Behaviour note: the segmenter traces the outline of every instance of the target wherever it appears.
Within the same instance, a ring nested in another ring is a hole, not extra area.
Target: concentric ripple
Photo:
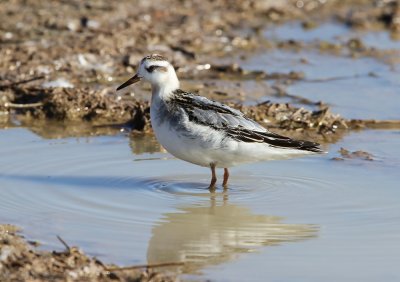
[[[232,200],[239,202],[250,202],[254,199],[262,199],[267,201],[274,201],[282,197],[287,193],[294,193],[300,196],[307,190],[315,190],[315,186],[319,188],[317,194],[323,191],[332,185],[331,183],[314,178],[305,178],[290,176],[264,175],[256,175],[244,176],[239,174],[231,177],[231,183],[226,190],[219,186],[211,194],[218,195],[227,195]],[[188,196],[203,197],[211,197],[207,184],[209,179],[202,175],[178,175],[170,176],[170,179],[156,179],[144,181],[143,185],[163,194],[170,194],[166,197]],[[193,179],[198,179],[203,182],[193,182]]]

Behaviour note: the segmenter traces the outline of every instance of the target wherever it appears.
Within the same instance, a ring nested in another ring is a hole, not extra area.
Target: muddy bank
[[[314,112],[282,104],[265,103],[255,106],[245,106],[239,103],[253,98],[248,95],[258,92],[260,96],[277,96],[288,95],[281,90],[283,86],[306,78],[301,72],[269,73],[262,71],[245,71],[235,63],[221,64],[219,60],[253,55],[259,50],[290,49],[312,49],[353,56],[368,56],[387,59],[391,52],[367,48],[360,39],[355,38],[339,45],[328,42],[306,43],[294,40],[273,42],[266,40],[262,31],[275,25],[295,21],[302,23],[303,28],[310,29],[325,21],[334,21],[353,29],[388,30],[394,38],[399,32],[399,1],[332,0],[328,1],[233,1],[222,0],[210,2],[204,1],[193,2],[165,1],[131,3],[130,1],[88,3],[55,1],[50,4],[44,1],[16,1],[0,3],[0,15],[8,20],[2,22],[0,28],[0,123],[4,128],[16,115],[25,121],[47,119],[67,121],[90,121],[101,124],[128,122],[130,129],[149,132],[148,113],[149,86],[142,84],[127,92],[117,95],[114,88],[136,70],[136,64],[144,54],[159,52],[169,57],[176,68],[184,88],[222,102],[230,102],[258,121],[280,130],[307,131],[320,135],[335,134],[339,129],[358,128],[365,126],[365,121],[349,121],[331,113],[322,103],[314,106]],[[274,86],[270,86],[264,81],[274,81]],[[254,82],[252,86],[245,86],[246,81]],[[295,101],[299,97],[290,97]]]
[[[172,274],[157,272],[154,267],[139,266],[120,268],[114,265],[103,264],[100,260],[87,256],[83,251],[76,247],[71,247],[60,237],[60,245],[64,245],[65,251],[42,251],[37,249],[38,243],[33,241],[26,241],[14,225],[0,225],[0,280],[5,282],[8,281],[110,281],[139,281],[143,282],[150,281],[177,281],[177,278]]]
[[[144,54],[160,52],[169,57],[174,65],[181,70],[184,78],[186,70],[196,69],[199,64],[213,63],[216,58],[231,56],[241,51],[249,52],[270,46],[260,31],[267,27],[291,21],[301,21],[305,28],[312,28],[324,21],[334,20],[351,28],[362,28],[370,30],[383,29],[390,31],[395,38],[399,33],[399,1],[338,0],[324,1],[313,0],[261,1],[207,1],[185,2],[169,0],[171,1],[155,1],[150,4],[145,1],[133,2],[129,1],[84,3],[77,1],[54,1],[50,4],[45,1],[13,1],[0,3],[0,16],[8,20],[2,22],[0,28],[0,66],[1,80],[5,82],[18,81],[33,76],[44,75],[48,86],[58,82],[71,87],[90,86],[94,84],[111,85],[123,79],[127,73],[132,73],[137,63]]]
[[[61,121],[66,120],[74,122],[84,121],[93,121],[104,128],[108,125],[112,127],[123,128],[138,132],[151,133],[150,114],[149,103],[130,98],[125,99],[119,96],[106,96],[99,92],[84,90],[78,92],[65,89],[51,89],[36,95],[35,89],[30,88],[26,90],[20,90],[17,95],[21,95],[17,98],[18,104],[14,102],[8,105],[22,117],[18,118],[27,125],[38,123],[32,120],[54,119]],[[246,106],[240,103],[229,103],[233,107],[239,109],[251,118],[270,128],[290,131],[305,132],[314,135],[326,136],[335,134],[339,130],[348,129],[347,121],[338,115],[332,114],[327,107],[321,106],[321,110],[313,111],[284,104],[267,102],[251,106]],[[15,105],[32,105],[25,107],[15,107]],[[24,99],[23,103],[19,102]]]
[[[13,111],[12,115],[3,115],[4,120],[0,120],[0,126],[4,128],[18,125],[27,127],[45,138],[55,138],[71,136],[113,135],[123,131],[132,132],[133,137],[139,134],[152,134],[150,119],[150,113],[149,102],[140,100],[128,94],[120,96],[115,94],[112,89],[99,90],[54,88],[42,90],[34,87],[14,87],[10,93],[9,97],[14,97],[13,102],[8,102],[4,104],[8,111]],[[349,130],[357,130],[370,128],[377,129],[393,129],[400,128],[400,120],[374,120],[346,119],[332,112],[328,106],[321,102],[315,103],[303,98],[302,103],[312,106],[316,110],[312,110],[285,103],[275,103],[268,101],[254,105],[245,105],[240,102],[226,102],[232,107],[238,109],[272,131],[298,138],[309,138],[324,143],[331,143],[337,141]],[[279,88],[274,88],[276,96],[289,95]],[[299,99],[299,97],[289,97],[293,99]],[[9,121],[11,116],[15,117]]]

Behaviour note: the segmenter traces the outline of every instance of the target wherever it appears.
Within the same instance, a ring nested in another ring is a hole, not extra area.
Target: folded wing
[[[293,139],[271,132],[256,122],[248,118],[241,112],[221,103],[207,99],[207,98],[180,90],[176,90],[174,97],[171,102],[185,112],[191,122],[207,126],[215,130],[223,131],[228,137],[241,142],[250,142],[265,143],[275,147],[296,149],[317,152],[322,152],[318,143]]]

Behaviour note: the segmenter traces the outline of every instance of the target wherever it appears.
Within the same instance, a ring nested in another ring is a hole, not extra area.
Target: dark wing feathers
[[[267,130],[254,121],[244,116],[244,114],[237,110],[218,102],[212,101],[204,97],[200,96],[180,90],[175,90],[175,96],[171,99],[170,103],[179,105],[188,115],[190,120],[199,123],[221,129],[227,127],[231,127],[235,128],[239,126],[250,130],[265,131]]]
[[[311,141],[297,140],[293,139],[270,132],[262,132],[250,131],[246,129],[238,128],[228,128],[227,131],[229,136],[236,140],[244,142],[250,142],[267,143],[271,146],[297,149],[315,152],[323,152],[320,148],[318,143],[310,142]]]
[[[213,101],[197,95],[180,90],[176,90],[173,97],[170,101],[171,106],[180,106],[183,111],[187,114],[190,121],[211,127],[216,130],[222,130],[226,132],[227,136],[238,141],[247,142],[267,143],[271,146],[283,148],[289,148],[317,152],[322,152],[318,143],[300,140],[295,140],[269,131],[254,121],[248,118],[242,113],[221,103]]]

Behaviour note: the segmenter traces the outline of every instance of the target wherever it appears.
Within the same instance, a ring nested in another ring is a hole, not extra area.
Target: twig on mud
[[[326,82],[333,81],[350,79],[364,77],[379,77],[374,73],[367,73],[369,74],[361,75],[363,74],[358,74],[350,76],[341,76],[331,77],[312,79],[304,79],[305,82]]]
[[[123,267],[118,267],[106,268],[107,271],[118,271],[129,270],[145,268],[154,268],[159,267],[178,266],[182,266],[186,263],[182,262],[166,262],[168,263],[150,264],[138,265]]]
[[[44,77],[46,76],[42,75],[40,76],[39,76],[23,80],[9,83],[2,85],[0,85],[0,90],[3,89],[9,88],[20,84],[23,84],[38,80],[46,78]]]
[[[69,245],[58,235],[56,236],[59,241],[63,244],[68,252],[70,252],[71,249]]]
[[[310,82],[327,82],[332,81],[343,80],[355,78],[360,77],[357,75],[355,76],[346,76],[328,77],[324,78],[310,79],[306,79],[303,81]]]
[[[285,96],[290,98],[295,102],[307,105],[315,105],[318,103],[304,97],[299,96],[291,94],[288,93],[285,89],[280,86],[276,85],[274,85],[271,87],[277,91],[277,93],[273,95],[277,97],[281,97]],[[260,105],[259,103],[258,105]]]
[[[363,128],[382,129],[400,129],[400,120],[360,120],[352,119],[354,120],[349,120],[350,127],[357,128]]]
[[[30,108],[43,106],[43,103],[41,102],[34,103],[20,104],[12,103],[8,102],[4,104],[4,107],[9,108]]]

